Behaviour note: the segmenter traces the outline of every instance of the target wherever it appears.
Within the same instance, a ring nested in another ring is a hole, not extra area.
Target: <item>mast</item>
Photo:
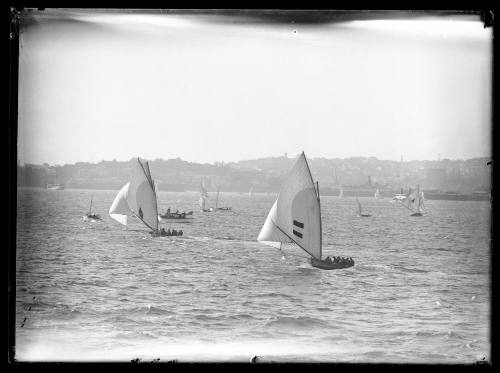
[[[140,160],[138,156],[137,160],[145,177],[149,184],[154,196],[154,201],[155,215],[157,216],[158,214],[157,197],[155,189],[155,185],[150,173],[149,166],[148,162],[146,161],[145,160],[145,166],[144,166]],[[158,232],[158,228],[154,229],[141,218],[136,215],[135,216],[137,217],[147,226],[154,232],[156,233]],[[145,167],[146,165],[147,168],[147,172],[145,168]],[[158,225],[158,222],[155,223]]]
[[[92,196],[91,198],[89,212],[89,216],[91,214],[92,204]]]
[[[319,258],[321,261],[322,253],[322,229],[321,210],[320,198],[319,187],[319,182],[317,181],[316,183],[317,195],[319,207],[319,211],[320,231],[320,253]]]
[[[321,212],[321,208],[319,194],[319,185],[317,181],[316,183],[316,187],[317,196],[319,207],[319,221],[320,239],[319,254],[319,258],[321,261],[322,253],[322,229]],[[304,152],[303,150],[302,155],[304,158],[307,169],[309,173],[310,179],[314,186],[314,182],[310,168],[306,157]]]

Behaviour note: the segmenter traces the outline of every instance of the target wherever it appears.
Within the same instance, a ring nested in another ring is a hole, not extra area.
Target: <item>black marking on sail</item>
[[[302,223],[296,220],[293,220],[293,225],[294,225],[299,228],[304,228],[304,223]]]
[[[302,233],[298,232],[295,230],[293,230],[293,234],[301,238],[303,237]]]

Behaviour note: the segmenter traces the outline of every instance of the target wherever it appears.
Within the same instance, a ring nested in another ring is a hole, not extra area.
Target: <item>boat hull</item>
[[[165,218],[161,217],[161,221],[181,223],[190,223],[195,219],[193,218]]]
[[[411,214],[411,216],[423,216],[423,214],[418,212]]]
[[[354,266],[354,261],[351,263],[343,263],[345,264],[339,263],[331,263],[313,258],[311,258],[311,265],[314,267],[326,270],[342,269],[347,268]]]

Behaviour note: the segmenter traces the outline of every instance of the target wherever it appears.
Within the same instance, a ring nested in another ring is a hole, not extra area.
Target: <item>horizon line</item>
[[[482,159],[480,158],[492,159],[492,155],[487,156],[483,156],[467,158],[457,158],[453,159],[444,157],[439,159],[414,159],[408,160],[380,159],[375,156],[352,156],[340,158],[341,157],[328,158],[324,156],[308,157],[308,159],[315,160],[315,159],[338,160],[346,160],[354,158],[374,158],[379,161],[404,162],[431,162],[452,161],[465,161],[475,159]],[[189,163],[195,163],[204,165],[231,164],[236,164],[241,162],[254,161],[270,158],[285,158],[292,160],[298,157],[302,152],[292,157],[287,155],[287,153],[275,156],[268,156],[250,159],[243,159],[236,161],[225,161],[203,162],[189,161],[178,157],[165,159],[161,158],[150,159],[139,157],[149,162],[160,161],[178,160]],[[129,162],[134,159],[139,158],[136,156],[132,156],[131,158],[124,160],[118,160],[115,158],[111,160],[107,160],[103,159],[95,162],[83,161],[77,161],[73,163],[55,164],[51,164],[48,162],[39,163],[21,162],[19,158],[16,165],[21,166],[31,165],[38,166],[43,166],[47,165],[51,167],[59,167],[75,165],[79,163],[96,164],[104,162]]]

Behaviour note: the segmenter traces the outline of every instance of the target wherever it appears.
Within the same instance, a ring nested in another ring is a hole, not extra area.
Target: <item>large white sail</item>
[[[341,188],[339,194],[338,198],[339,196],[339,198],[343,198],[343,188]]]
[[[158,231],[158,215],[156,195],[152,178],[149,170],[149,166],[147,162],[142,162],[139,158],[132,169],[132,177],[130,183],[128,196],[127,200],[130,208],[137,217],[147,226],[154,231]]]
[[[287,243],[292,242],[296,244],[316,259],[321,259],[321,215],[318,195],[304,153],[302,153],[299,157],[295,165],[284,181],[277,200],[270,211],[257,240],[269,244],[270,242]]]
[[[127,200],[130,182],[124,185],[115,198],[109,210],[110,217],[122,224],[127,226],[127,215],[134,215],[128,204]]]
[[[131,174],[131,181],[125,185],[115,198],[109,212],[111,217],[116,220],[125,225],[127,224],[127,215],[137,216],[144,224],[154,231],[158,231],[158,215],[156,194],[154,182],[151,176],[148,163],[137,159],[137,163],[134,163]]]
[[[374,197],[375,198],[380,198],[380,195],[379,190],[378,188],[375,192]]]

